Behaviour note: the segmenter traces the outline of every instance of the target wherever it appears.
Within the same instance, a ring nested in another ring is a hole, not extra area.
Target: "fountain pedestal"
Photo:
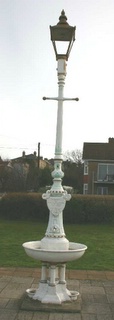
[[[44,264],[43,262],[42,267],[41,278],[38,289],[34,290],[35,289],[29,289],[26,291],[29,297],[30,297],[34,300],[38,300],[42,302],[43,303],[47,303],[60,304],[65,301],[70,301],[75,299],[76,300],[79,293],[75,291],[70,292],[67,288],[66,286],[65,273],[66,264],[56,264],[58,265],[52,264]]]
[[[38,300],[42,303],[60,304],[65,301],[67,301],[71,302],[72,300],[76,300],[79,294],[77,291],[72,291],[72,292],[67,289],[65,277],[66,263],[66,262],[76,260],[80,258],[84,253],[87,248],[87,246],[86,245],[77,243],[69,242],[69,249],[67,250],[59,250],[56,246],[56,250],[52,250],[44,249],[40,248],[42,247],[41,241],[30,241],[32,242],[27,242],[23,244],[23,246],[27,255],[35,259],[42,261],[41,278],[40,280],[38,289],[27,289],[26,293],[27,291],[28,296],[34,300]]]
[[[34,241],[23,244],[24,249],[29,256],[35,259],[38,259],[42,261],[41,278],[38,289],[29,289],[26,291],[29,297],[30,297],[34,300],[38,300],[42,303],[61,304],[62,302],[76,300],[79,293],[76,291],[71,292],[67,289],[66,284],[65,276],[66,262],[80,258],[84,253],[87,248],[85,245],[73,243],[70,242],[66,239],[63,224],[63,210],[66,204],[66,200],[70,200],[71,196],[65,191],[61,189],[61,192],[53,191],[53,185],[51,190],[46,192],[46,194],[43,194],[43,199],[47,200],[47,205],[50,213],[49,218],[48,226],[46,231],[45,236],[41,241]],[[58,174],[58,178],[57,182],[60,183],[60,178]]]

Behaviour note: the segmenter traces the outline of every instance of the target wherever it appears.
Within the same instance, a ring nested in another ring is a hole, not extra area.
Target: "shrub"
[[[114,222],[114,196],[106,196],[88,195],[74,195],[71,200],[71,201],[65,208],[66,219],[68,223],[107,223]]]
[[[48,215],[48,210],[46,206],[46,202],[42,199],[41,194],[35,193],[8,193],[1,199],[0,204],[0,218],[8,219],[13,220],[32,220],[47,221]]]
[[[85,195],[73,195],[70,201],[67,202],[64,211],[64,222],[72,224],[79,223],[114,223],[114,196],[107,196]],[[47,202],[42,199],[42,195],[38,193],[7,193],[0,201],[0,218],[8,219],[13,220],[36,220],[40,222],[48,222],[49,212],[46,203]]]

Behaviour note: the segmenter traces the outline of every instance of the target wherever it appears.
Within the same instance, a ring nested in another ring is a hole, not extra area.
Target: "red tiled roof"
[[[114,138],[109,138],[109,142],[107,143],[91,143],[85,142],[83,148],[83,159],[86,160],[90,160],[88,159],[95,160],[114,160]]]

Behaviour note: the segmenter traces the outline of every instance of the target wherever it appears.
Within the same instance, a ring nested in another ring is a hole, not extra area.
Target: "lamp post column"
[[[56,136],[55,154],[55,159],[63,159],[62,154],[62,135],[63,117],[63,94],[65,82],[66,72],[66,61],[63,59],[59,59],[58,62],[58,70],[57,68],[58,74],[58,108],[57,119]]]
[[[59,59],[58,62],[57,72],[58,74],[58,99],[57,97],[58,103],[57,117],[56,134],[55,152],[54,163],[54,170],[52,173],[53,180],[53,184],[51,188],[51,192],[55,193],[59,193],[59,194],[64,192],[62,185],[62,179],[64,176],[64,174],[62,170],[62,163],[63,159],[62,148],[63,122],[63,102],[64,98],[63,97],[65,81],[66,73],[66,60],[64,59]]]
[[[70,201],[71,195],[66,192],[63,188],[62,183],[62,179],[64,175],[62,168],[63,155],[62,154],[62,138],[63,116],[63,103],[64,99],[63,95],[66,73],[66,60],[64,59],[59,59],[58,62],[58,66],[57,70],[58,74],[58,97],[56,98],[58,101],[57,119],[56,134],[55,152],[54,163],[54,169],[52,173],[53,181],[53,183],[50,190],[49,190],[44,194],[42,195],[43,199],[47,200],[47,205],[50,212],[48,225],[46,231],[45,236],[41,241],[41,245],[43,249],[47,248],[53,250],[68,250],[69,246],[69,241],[66,239],[63,224],[63,210],[66,204],[66,201]]]

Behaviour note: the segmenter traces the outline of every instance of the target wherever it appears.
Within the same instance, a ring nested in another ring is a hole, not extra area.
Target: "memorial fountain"
[[[49,211],[49,220],[46,232],[44,238],[38,241],[30,241],[22,244],[27,255],[42,262],[41,277],[38,288],[36,289],[31,288],[26,290],[28,296],[34,300],[38,300],[42,303],[59,304],[66,301],[70,302],[77,299],[79,293],[76,291],[68,291],[65,278],[66,262],[79,259],[84,253],[88,246],[79,243],[69,242],[65,235],[63,223],[63,211],[67,201],[69,201],[71,197],[67,192],[62,185],[62,179],[64,175],[62,168],[63,155],[62,154],[62,137],[63,115],[63,102],[72,100],[77,101],[80,99],[76,98],[65,98],[63,94],[66,74],[66,62],[68,59],[75,37],[75,27],[70,26],[67,22],[67,18],[63,9],[58,23],[56,26],[50,26],[51,38],[55,53],[58,66],[57,65],[58,85],[58,97],[52,98],[43,97],[43,100],[57,100],[58,102],[56,137],[54,165],[54,171],[52,172],[53,182],[51,189],[46,191],[46,193],[42,195],[43,199],[46,200]],[[67,50],[64,52],[58,52],[57,44],[67,44]]]

